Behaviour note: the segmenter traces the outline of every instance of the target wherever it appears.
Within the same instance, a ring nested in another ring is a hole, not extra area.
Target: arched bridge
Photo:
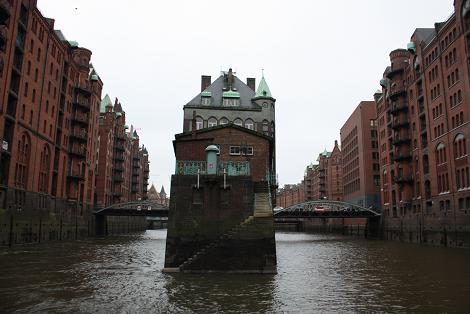
[[[93,214],[97,216],[141,216],[156,217],[167,218],[168,216],[169,208],[166,206],[150,200],[145,200],[143,201],[136,201],[124,203],[114,204],[110,206],[102,208],[98,208],[93,211]]]
[[[318,218],[368,218],[379,217],[380,213],[370,208],[366,208],[358,205],[340,201],[320,200],[315,200],[297,204],[280,210],[274,213],[274,217],[277,223],[278,222],[301,219]]]

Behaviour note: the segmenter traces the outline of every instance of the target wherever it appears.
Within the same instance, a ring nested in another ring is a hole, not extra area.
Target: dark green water
[[[162,274],[166,231],[148,231],[143,234],[73,242],[20,247],[7,251],[0,251],[0,313],[18,312],[23,313],[45,312],[53,313],[271,313],[394,312],[398,313],[409,312],[421,313],[452,312],[470,313],[470,251],[421,246],[393,242],[371,241],[334,235],[295,233],[277,233],[278,275]]]

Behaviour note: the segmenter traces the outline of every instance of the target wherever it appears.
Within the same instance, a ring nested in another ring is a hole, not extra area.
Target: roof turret
[[[262,77],[255,96],[256,97],[273,98],[269,88],[263,75]]]
[[[100,113],[105,113],[106,111],[106,107],[113,107],[112,102],[108,94],[107,93],[101,102],[100,105]]]

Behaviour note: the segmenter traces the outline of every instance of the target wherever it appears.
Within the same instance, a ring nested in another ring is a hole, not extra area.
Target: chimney
[[[256,85],[255,78],[247,78],[247,86],[254,91],[255,91],[256,87],[255,87]]]
[[[196,139],[196,111],[193,111],[193,115],[191,123],[192,123],[191,132],[193,140],[195,137]]]
[[[211,76],[202,75],[201,78],[201,92],[205,90],[205,89],[211,85]]]

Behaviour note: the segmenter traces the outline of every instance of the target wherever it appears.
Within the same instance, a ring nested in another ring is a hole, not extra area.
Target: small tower
[[[263,112],[263,120],[259,126],[258,130],[262,130],[265,135],[269,135],[275,138],[275,104],[276,100],[273,98],[265,78],[263,74],[255,94],[253,101],[261,107]]]

